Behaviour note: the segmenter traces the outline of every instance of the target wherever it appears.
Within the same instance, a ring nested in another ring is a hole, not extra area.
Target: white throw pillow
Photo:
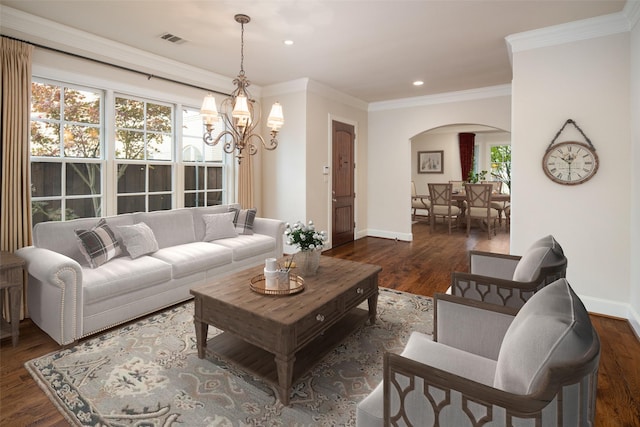
[[[121,235],[125,248],[133,260],[141,256],[158,251],[159,247],[152,230],[148,225],[142,222],[136,224],[125,226],[120,226],[116,228]]]
[[[202,215],[202,217],[205,224],[205,232],[204,241],[211,241],[219,239],[238,237],[233,221],[236,212],[228,212],[226,213]]]

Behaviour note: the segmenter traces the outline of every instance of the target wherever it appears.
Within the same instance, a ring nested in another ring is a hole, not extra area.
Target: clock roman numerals
[[[598,168],[598,159],[594,148],[583,143],[577,142],[563,142],[548,150],[543,157],[543,169],[546,175],[553,181],[558,183],[571,185],[583,183],[591,178],[596,172]]]

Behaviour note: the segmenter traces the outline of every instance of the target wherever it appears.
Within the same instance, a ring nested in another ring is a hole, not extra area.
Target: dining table
[[[463,202],[466,200],[466,192],[456,192],[451,194],[451,199],[456,202],[457,206],[461,208],[461,214],[458,218],[458,222],[462,222],[465,215],[465,207]],[[493,193],[492,195],[491,202],[502,202],[505,207],[510,201],[510,193]],[[430,200],[430,195],[415,195],[411,198],[418,198],[424,200]]]

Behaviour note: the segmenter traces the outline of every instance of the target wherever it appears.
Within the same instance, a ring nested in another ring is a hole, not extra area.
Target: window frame
[[[30,137],[29,158],[30,174],[34,163],[51,163],[60,164],[60,194],[48,196],[31,196],[32,218],[36,214],[33,208],[35,202],[41,202],[60,201],[60,221],[70,220],[75,218],[67,218],[67,200],[74,200],[100,198],[100,204],[96,215],[104,215],[105,205],[105,171],[106,167],[105,154],[106,149],[105,138],[105,114],[106,94],[105,90],[85,85],[58,81],[47,78],[34,77],[32,79],[32,88],[34,83],[58,87],[61,92],[59,111],[60,119],[40,118],[34,119],[30,106],[30,116],[29,127],[31,128],[33,122],[48,123],[55,123],[59,126],[58,143],[58,156],[50,156],[32,155],[31,136]],[[99,121],[98,125],[66,120],[64,95],[66,89],[89,92],[99,95],[100,102]],[[99,129],[99,157],[81,157],[67,156],[64,147],[64,129],[66,125],[82,125]],[[100,168],[100,187],[97,193],[92,193],[81,195],[67,195],[67,166],[73,163],[99,164]],[[30,184],[33,192],[34,184],[32,179]]]
[[[132,193],[118,193],[118,166],[124,163],[143,163],[147,165],[157,165],[170,166],[171,191],[145,192],[145,210],[149,210],[149,195],[168,195],[171,200],[169,209],[184,208],[184,167],[195,163],[182,161],[182,112],[185,108],[199,113],[199,109],[190,105],[191,101],[187,101],[176,92],[158,92],[142,87],[140,93],[131,93],[129,85],[124,85],[119,81],[113,80],[106,81],[94,76],[69,73],[62,73],[65,77],[58,77],[56,72],[54,76],[32,75],[32,81],[39,83],[99,93],[101,97],[100,158],[94,159],[67,157],[65,162],[89,162],[100,164],[100,194],[82,196],[65,196],[69,199],[100,197],[100,211],[98,216],[112,216],[118,213],[118,196],[134,194]],[[137,159],[128,160],[116,158],[116,99],[120,97],[172,107],[172,122],[170,160],[150,159],[143,160]],[[220,199],[222,204],[229,203],[228,198],[231,193],[229,185],[234,186],[229,176],[235,172],[230,155],[223,153],[221,161],[196,163],[200,166],[222,168],[222,186]],[[46,162],[63,163],[63,157],[32,156],[30,151],[29,163]],[[62,200],[62,196],[44,196],[32,198],[32,201]],[[44,220],[69,220],[64,215],[66,201],[61,201],[61,209],[63,214],[60,219],[56,218]],[[66,175],[61,174],[61,193],[64,194],[66,183]],[[149,188],[148,178],[145,184],[145,190]],[[66,165],[62,163],[61,168],[65,171]],[[72,83],[68,81],[78,81],[82,83]]]

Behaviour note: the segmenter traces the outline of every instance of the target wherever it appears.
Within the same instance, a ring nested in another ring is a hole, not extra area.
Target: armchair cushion
[[[581,358],[593,344],[592,326],[586,309],[572,289],[566,279],[559,279],[534,295],[519,311],[505,334],[498,357],[495,376],[494,387],[512,393],[526,395],[538,391],[551,377],[550,368]]]
[[[522,257],[519,261],[514,271],[513,280],[520,282],[528,282],[532,281],[538,276],[540,269],[562,261],[564,257],[563,251],[561,247],[553,237],[550,235],[539,240],[532,245]]]
[[[409,359],[443,370],[479,383],[491,386],[496,368],[496,361],[433,341],[431,336],[418,332],[413,332],[410,337],[401,355]],[[383,381],[366,397],[357,405],[357,426],[369,427],[383,425]],[[421,399],[420,393],[411,393],[406,397]],[[419,402],[418,406],[426,406]]]

